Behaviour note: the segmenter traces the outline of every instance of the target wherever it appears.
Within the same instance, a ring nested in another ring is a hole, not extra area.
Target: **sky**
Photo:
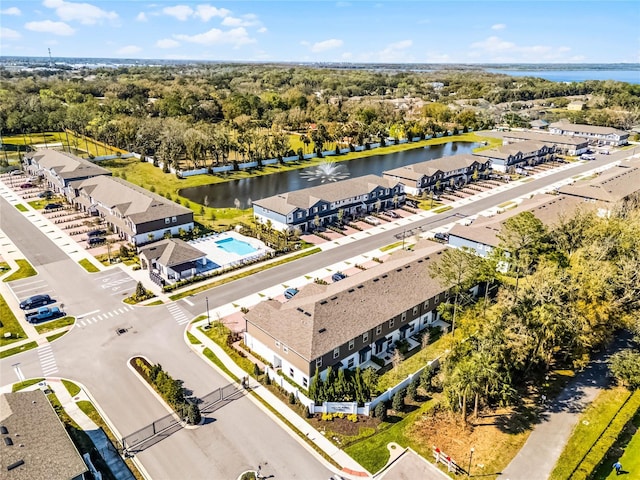
[[[0,5],[0,56],[47,56],[49,47],[54,57],[124,58],[233,61],[447,63],[640,63],[640,0],[502,1],[415,0],[411,1],[318,1],[310,0],[270,1],[266,0],[217,2],[116,0],[73,1],[61,0],[1,0]]]

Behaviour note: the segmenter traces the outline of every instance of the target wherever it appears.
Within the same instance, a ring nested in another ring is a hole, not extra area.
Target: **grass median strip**
[[[15,207],[21,212],[25,212],[29,210],[22,204],[16,204]]]
[[[3,346],[27,338],[27,337],[19,322],[6,302],[4,298],[0,294],[0,318],[2,321],[2,325],[0,328],[0,346]],[[10,338],[5,338],[5,334],[11,333]]]
[[[44,381],[44,378],[32,378],[34,379],[29,379],[24,381],[13,384],[12,388],[12,392],[16,392],[20,390],[24,389],[41,382]]]
[[[192,289],[172,295],[170,299],[175,301],[188,296],[193,295],[248,276],[298,259],[320,252],[321,248],[314,248],[312,249],[303,251],[296,255],[278,260],[246,271],[240,272],[236,274]]]
[[[82,259],[78,262],[87,272],[91,273],[94,273],[99,272],[99,269],[92,263],[87,259]]]
[[[23,259],[17,259],[16,262],[18,265],[19,269],[3,280],[5,282],[9,282],[30,277],[36,275],[37,273],[36,271],[27,260]]]
[[[30,342],[20,346],[17,346],[13,348],[1,351],[0,352],[0,358],[5,358],[37,347],[37,343],[35,342]]]
[[[69,325],[73,325],[75,321],[75,317],[68,316],[63,318],[44,323],[44,324],[34,326],[36,330],[40,335],[46,333],[65,327]]]

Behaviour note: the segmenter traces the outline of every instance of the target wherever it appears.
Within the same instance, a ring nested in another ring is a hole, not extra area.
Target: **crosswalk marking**
[[[50,344],[46,344],[41,346],[37,349],[40,362],[43,374],[46,377],[58,372],[58,370],[54,355],[51,349]]]
[[[189,318],[185,311],[180,308],[177,304],[174,303],[167,305],[167,309],[178,325],[183,325],[189,322]]]
[[[95,315],[91,317],[86,317],[83,319],[77,321],[77,324],[82,327],[88,326],[94,323],[98,323],[99,321],[106,320],[133,310],[135,307],[127,305],[125,306],[114,310],[109,312],[103,312],[105,313]]]

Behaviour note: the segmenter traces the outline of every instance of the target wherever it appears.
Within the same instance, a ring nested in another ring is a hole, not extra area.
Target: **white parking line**
[[[183,298],[183,301],[189,305],[192,306],[196,305],[194,303],[185,298]]]
[[[83,318],[90,315],[94,314],[100,311],[99,309],[97,310],[96,310],[79,315],[76,316],[77,319]]]
[[[107,312],[110,317],[113,317],[114,316],[112,312]]]

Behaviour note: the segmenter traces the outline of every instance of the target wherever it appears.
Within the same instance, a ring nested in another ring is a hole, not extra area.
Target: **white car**
[[[365,221],[374,225],[380,225],[380,220],[375,217],[371,216],[368,216],[364,218]]]

